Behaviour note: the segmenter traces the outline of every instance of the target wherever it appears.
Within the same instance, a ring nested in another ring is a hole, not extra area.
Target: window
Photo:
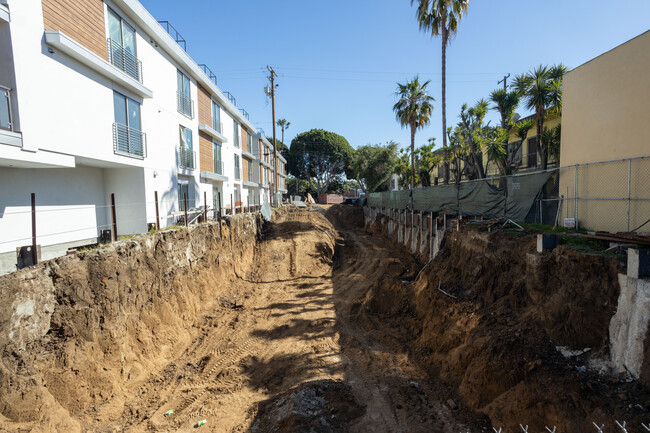
[[[144,158],[146,155],[146,149],[145,136],[141,131],[140,105],[139,103],[114,91],[114,114],[115,122],[113,127],[114,149],[115,153],[120,153]]]
[[[240,160],[238,155],[234,155],[235,173],[235,178],[236,180],[240,180]]]
[[[179,165],[181,168],[185,168],[194,169],[194,155],[192,141],[192,131],[189,129],[181,125],[179,128]]]
[[[249,161],[247,162],[248,168],[248,180],[249,182],[253,182],[253,164]]]
[[[528,139],[527,168],[533,168],[537,166],[537,137],[533,137]]]
[[[237,122],[233,122],[234,127],[233,130],[233,138],[234,146],[237,148],[241,147],[240,146],[240,145],[239,124]]]
[[[137,59],[135,30],[118,15],[112,9],[108,8],[108,34],[107,47],[109,60],[112,64],[140,82],[142,82],[141,69],[141,62]]]
[[[179,112],[193,119],[193,104],[191,98],[190,78],[179,70],[177,72],[177,107]]]
[[[249,134],[247,134],[247,150],[249,153],[253,153],[252,138],[253,137]]]
[[[191,200],[189,193],[189,184],[186,182],[180,182],[178,185],[178,189],[179,211],[185,211],[185,199],[187,200],[188,210],[190,206]]]
[[[216,102],[212,101],[212,128],[216,131],[221,134],[222,132],[221,124],[220,119],[220,108],[218,104]]]
[[[214,173],[218,174],[223,175],[223,166],[221,158],[221,145],[213,141],[213,167]]]

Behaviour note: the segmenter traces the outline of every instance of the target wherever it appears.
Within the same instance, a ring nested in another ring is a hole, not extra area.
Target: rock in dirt
[[[252,433],[268,433],[273,432],[292,433],[305,432],[316,433],[347,432],[351,422],[365,413],[365,407],[359,404],[354,398],[348,385],[341,382],[330,380],[320,380],[306,383],[297,388],[260,403],[257,416],[251,428]]]

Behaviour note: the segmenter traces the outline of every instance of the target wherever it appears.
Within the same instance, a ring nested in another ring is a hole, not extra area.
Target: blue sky
[[[287,145],[296,134],[314,128],[321,128],[341,134],[355,147],[395,140],[402,146],[409,146],[409,132],[397,123],[392,109],[397,82],[405,82],[417,74],[430,81],[430,93],[436,99],[431,123],[416,134],[416,145],[425,144],[430,136],[441,146],[441,41],[418,30],[414,8],[408,0],[331,0],[323,2],[298,0],[200,1],[140,0],[157,20],[168,20],[187,41],[187,52],[199,63],[206,63],[217,76],[220,88],[233,94],[239,107],[249,111],[252,123],[264,129],[267,136],[272,136],[271,105],[263,92],[267,79],[266,64],[273,66],[277,73],[276,116],[292,122],[284,137]],[[498,87],[497,81],[509,72],[513,77],[540,64],[562,63],[573,68],[650,29],[650,0],[621,0],[615,2],[600,0],[471,0],[468,14],[460,24],[458,33],[447,50],[447,124],[455,125],[462,103],[472,104]],[[490,118],[497,122],[495,111]]]

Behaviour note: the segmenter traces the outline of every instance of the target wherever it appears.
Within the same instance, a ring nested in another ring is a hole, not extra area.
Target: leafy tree
[[[313,195],[317,192],[312,188],[307,180],[302,179],[289,175],[286,181],[287,190],[290,195],[298,195],[304,197],[306,197],[309,192]]]
[[[513,128],[516,135],[519,139],[518,143],[514,145],[508,154],[507,166],[510,167],[510,171],[508,174],[515,172],[517,167],[520,162],[517,156],[523,144],[526,140],[529,132],[533,126],[533,119],[524,119],[516,122]]]
[[[285,144],[281,141],[276,139],[276,144],[278,153],[280,153],[286,160],[288,157],[289,149],[286,144]]]
[[[548,114],[561,112],[562,103],[561,98],[562,93],[561,90],[562,78],[568,69],[565,65],[561,64],[549,67],[541,65],[525,74],[522,74],[516,77],[512,87],[518,91],[527,108],[535,111],[538,145],[538,150],[541,161],[541,169],[547,169],[548,153],[549,149],[547,144],[544,140],[543,134],[544,122]]]
[[[460,116],[461,120],[458,125],[459,138],[464,151],[463,153],[468,157],[466,161],[466,166],[470,168],[474,178],[485,179],[485,172],[479,155],[482,154],[482,148],[487,141],[490,130],[489,126],[483,124],[488,108],[488,102],[482,98],[472,107],[468,109],[467,104],[463,104]]]
[[[498,141],[490,141],[487,145],[488,160],[494,161],[499,169],[500,174],[505,175],[512,174],[516,167],[513,163],[521,144],[518,145],[514,151],[508,147],[508,140],[511,132],[515,125],[515,110],[519,104],[520,100],[520,96],[519,92],[513,90],[508,92],[506,89],[496,89],[490,94],[490,99],[495,105],[492,109],[497,110],[501,118],[501,131],[495,131],[494,136]]]
[[[407,148],[402,148],[399,152],[397,165],[395,169],[395,174],[397,174],[399,178],[399,184],[401,189],[409,188],[411,184],[412,171],[411,162],[410,164],[411,156],[411,151]],[[419,180],[416,173],[416,178],[412,181],[418,184]]]
[[[423,187],[431,186],[431,176],[433,172],[443,159],[441,150],[434,150],[435,146],[435,138],[432,137],[428,139],[428,144],[420,147],[416,149],[416,160],[418,160],[418,168],[417,177],[419,177],[420,182]]]
[[[357,149],[351,161],[351,170],[354,178],[357,179],[359,186],[366,194],[376,191],[389,181],[398,164],[397,147],[397,143],[390,141],[384,146],[378,145],[380,144],[363,146]]]
[[[542,135],[544,141],[547,145],[549,158],[559,162],[560,155],[561,133],[561,123],[552,128],[544,128]]]
[[[284,142],[284,133],[286,129],[288,129],[291,123],[292,122],[288,122],[285,118],[277,120],[276,124],[281,128],[282,140],[280,141]]]
[[[442,48],[442,116],[443,148],[447,147],[447,137],[444,133],[447,131],[446,120],[446,49],[453,35],[457,32],[458,24],[463,16],[467,11],[469,4],[469,0],[411,0],[411,4],[417,3],[417,18],[420,29],[431,33],[432,36],[441,36]],[[446,163],[444,182],[446,185],[449,181],[449,167]]]
[[[318,194],[326,193],[330,182],[339,181],[347,174],[351,177],[348,164],[354,153],[353,149],[345,138],[335,133],[319,129],[314,129],[299,134],[292,140],[288,155],[287,168],[289,172],[296,177],[306,179]]]
[[[400,98],[393,108],[397,119],[403,127],[410,126],[411,138],[411,172],[415,173],[415,134],[417,129],[422,127],[429,123],[431,114],[434,108],[431,102],[435,99],[428,94],[426,88],[430,81],[420,84],[418,75],[413,80],[403,84],[398,84],[398,90],[395,94]],[[414,189],[414,179],[412,176],[411,181],[411,189]]]

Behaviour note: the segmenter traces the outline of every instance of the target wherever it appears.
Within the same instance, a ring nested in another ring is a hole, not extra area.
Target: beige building
[[[592,230],[601,230],[613,232],[633,230],[650,218],[650,141],[645,130],[650,117],[650,30],[574,69],[565,75],[563,83],[563,102],[561,152],[560,193],[567,198],[562,209],[562,217],[575,217],[579,225]],[[647,224],[639,231],[650,231]]]

